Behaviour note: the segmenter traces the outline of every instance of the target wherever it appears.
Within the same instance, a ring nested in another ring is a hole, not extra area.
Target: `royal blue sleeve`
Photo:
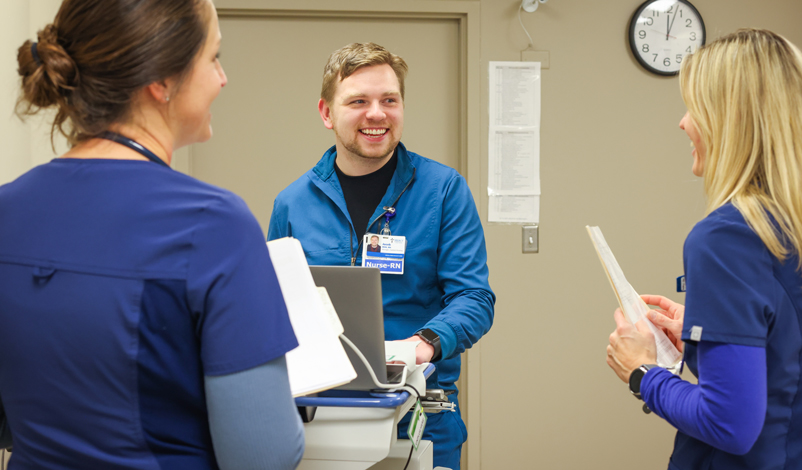
[[[698,362],[699,382],[696,386],[661,368],[650,369],[645,375],[641,385],[642,395],[648,407],[683,433],[728,453],[743,455],[750,450],[758,438],[763,427],[767,405],[767,373],[765,348],[761,347],[701,341],[698,345]]]
[[[210,427],[216,458],[221,469],[250,470],[284,470],[296,468],[303,455],[305,446],[303,426],[291,395],[285,358],[281,357],[261,366],[233,374],[204,378]]]
[[[243,201],[237,196],[230,194],[205,208],[193,235],[193,254],[190,259],[188,278],[188,301],[193,314],[197,316],[198,334],[201,345],[201,358],[205,375],[222,375],[249,369],[282,356],[297,345],[280,288],[261,229]]]
[[[441,341],[442,360],[458,355],[470,347],[489,331],[493,323],[495,296],[489,285],[486,248],[483,229],[472,195],[464,178],[456,174],[447,189],[442,206],[442,225],[440,231],[440,244],[438,252],[437,275],[444,292],[442,300],[445,306],[441,312],[423,326],[437,333]]]

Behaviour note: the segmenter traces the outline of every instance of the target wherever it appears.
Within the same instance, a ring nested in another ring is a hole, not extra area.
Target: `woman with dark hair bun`
[[[169,166],[174,149],[208,140],[212,135],[210,106],[228,81],[218,59],[221,38],[216,11],[210,0],[65,0],[52,24],[39,31],[37,42],[26,41],[17,52],[22,88],[17,110],[22,117],[48,108],[56,111],[52,131],[63,133],[72,149],[0,189],[0,448],[13,447],[10,469],[287,469],[296,467],[304,450],[303,429],[290,392],[284,354],[298,346],[259,225],[243,201],[234,194],[172,170]]]

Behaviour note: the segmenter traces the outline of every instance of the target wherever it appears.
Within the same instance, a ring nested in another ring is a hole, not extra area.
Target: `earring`
[[[170,97],[168,96],[165,97],[165,102],[169,102],[170,101]]]

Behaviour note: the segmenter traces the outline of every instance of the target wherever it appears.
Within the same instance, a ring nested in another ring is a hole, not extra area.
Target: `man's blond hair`
[[[800,50],[783,37],[766,30],[742,29],[702,47],[684,61],[680,74],[680,86],[683,99],[707,149],[704,164],[704,181],[708,213],[731,201],[774,256],[783,261],[788,254],[802,254],[802,56]],[[802,256],[798,265],[802,269]]]
[[[321,97],[328,105],[332,102],[338,83],[351,75],[361,68],[376,65],[389,65],[395,73],[399,83],[401,97],[403,101],[405,90],[404,81],[408,68],[406,62],[400,57],[391,53],[382,46],[370,42],[368,43],[352,43],[332,53],[324,69]]]

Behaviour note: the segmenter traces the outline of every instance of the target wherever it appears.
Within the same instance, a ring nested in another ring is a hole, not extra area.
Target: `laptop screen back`
[[[384,342],[383,309],[381,290],[381,274],[378,268],[342,266],[309,266],[316,286],[325,287],[344,328],[344,335],[356,345],[372,366],[380,383],[386,383],[387,377]],[[342,390],[370,390],[376,388],[363,362],[346,344],[346,352],[357,374],[357,378],[351,382],[336,388]]]

